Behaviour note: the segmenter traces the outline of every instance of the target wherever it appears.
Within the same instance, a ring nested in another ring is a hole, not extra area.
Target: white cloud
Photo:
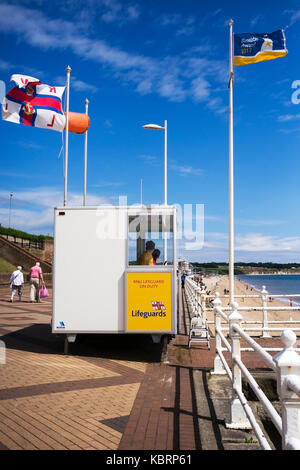
[[[236,222],[237,225],[261,227],[266,226],[280,225],[286,223],[286,221],[282,220],[274,220],[270,219],[262,220],[246,219],[242,220],[243,219],[237,219]]]
[[[152,166],[157,166],[161,164],[161,163],[156,156],[148,155],[139,155],[138,158],[143,160],[147,163]]]
[[[136,20],[140,15],[140,9],[138,5],[131,5],[133,6],[129,6],[126,11],[127,11],[127,16],[129,20]]]
[[[116,22],[120,25],[128,22],[136,20],[140,15],[140,9],[137,4],[133,5],[126,6],[120,2],[116,0],[102,0],[102,4],[104,5],[106,9],[105,13],[102,14],[101,19],[106,23],[111,23]]]
[[[210,84],[207,80],[202,77],[197,77],[191,82],[193,93],[193,97],[195,101],[205,101],[209,99],[210,93]]]
[[[279,122],[284,122],[300,119],[300,113],[298,114],[288,114],[279,116],[278,119]]]
[[[256,26],[256,25],[259,21],[263,19],[263,15],[259,14],[257,15],[250,20],[250,23],[252,27],[255,26]]]
[[[201,18],[200,25],[203,26],[206,22],[210,22],[211,25],[215,20],[215,16],[216,17],[221,13],[222,9],[223,8],[218,8],[220,9],[213,10],[209,12]]]
[[[70,87],[76,91],[84,91],[95,94],[98,90],[98,89],[95,85],[91,84],[79,79],[71,73],[70,82]],[[66,76],[58,76],[53,79],[53,81],[58,85],[65,86],[66,84]]]
[[[300,237],[283,237],[268,235],[264,235],[260,233],[248,233],[243,235],[239,234],[235,235],[235,261],[256,262],[262,261],[283,262],[300,262]],[[191,244],[180,241],[178,245],[181,255],[184,254],[184,258],[193,261],[224,261],[228,261],[228,234],[220,232],[205,232],[204,240],[204,244],[200,243],[193,243]]]
[[[35,150],[40,150],[44,148],[46,148],[45,147],[41,145],[34,142],[28,141],[19,141],[18,143],[21,147],[26,148],[32,149]]]
[[[3,71],[7,71],[11,70],[14,66],[10,63],[1,59],[0,60],[0,70]]]
[[[106,181],[99,181],[101,182],[92,185],[93,187],[97,187],[101,188],[106,187],[118,187],[123,185],[125,183],[120,182]]]
[[[265,235],[258,233],[250,233],[245,235],[238,235],[236,238],[236,250],[239,251],[259,252],[294,251],[300,251],[300,237],[280,237]]]
[[[287,14],[290,16],[290,21],[289,26],[291,26],[295,23],[300,19],[300,10],[286,10],[282,13]]]
[[[13,207],[11,214],[11,227],[20,230],[24,231],[28,231],[31,233],[41,233],[41,231],[45,230],[49,233],[52,232],[53,218],[53,209],[48,209],[36,212],[29,210],[24,210]],[[7,226],[9,215],[8,209],[0,208],[0,213],[1,223],[3,226]]]
[[[225,219],[222,217],[218,216],[214,216],[206,215],[205,213],[205,220],[214,221],[222,221]]]
[[[198,168],[194,168],[191,166],[184,166],[173,164],[169,166],[172,167],[170,168],[178,172],[181,176],[194,175],[198,176],[203,174],[203,169]]]
[[[11,178],[34,178],[35,176],[35,175],[28,173],[22,173],[14,171],[10,171],[0,170],[0,175],[3,176]]]
[[[161,26],[165,26],[176,25],[181,24],[184,20],[183,16],[181,14],[175,13],[166,13],[158,17],[158,22],[159,22]]]
[[[74,89],[77,91],[84,91],[92,93],[96,93],[98,90],[99,89],[95,86],[87,83],[81,80],[77,79],[74,78],[76,77],[72,77],[71,85],[73,89]]]
[[[12,201],[11,219],[13,228],[28,231],[32,233],[52,233],[53,229],[53,211],[54,207],[63,207],[63,195],[61,190],[54,188],[41,187],[28,190],[15,191]],[[4,203],[6,207],[0,207],[0,223],[6,227],[8,223],[9,211],[7,200],[8,200],[7,191],[0,190],[0,202]],[[103,204],[112,204],[112,200],[108,198],[89,194],[87,194],[87,205],[92,206],[97,206]],[[82,194],[71,192],[68,193],[68,206],[78,207],[82,206],[83,197]],[[19,208],[20,205],[30,206],[32,208],[24,210]]]
[[[199,53],[193,53],[158,58],[127,52],[100,39],[91,39],[87,33],[83,32],[80,24],[60,19],[49,18],[41,11],[36,10],[6,3],[1,3],[0,8],[0,31],[6,33],[15,35],[32,46],[48,50],[59,50],[64,51],[68,49],[85,60],[90,60],[107,67],[114,73],[115,78],[119,78],[126,83],[133,83],[138,93],[145,94],[154,92],[171,101],[180,102],[188,98],[198,101],[204,101],[213,112],[223,112],[224,107],[221,99],[215,97],[211,98],[210,83],[227,81],[227,64],[223,61],[199,57]],[[77,78],[77,83],[73,80],[74,85],[82,89],[87,89],[92,92],[96,90],[94,85],[90,85]],[[119,12],[120,3],[110,0],[105,2],[110,12]],[[133,4],[130,11],[131,16],[137,15],[137,9]]]

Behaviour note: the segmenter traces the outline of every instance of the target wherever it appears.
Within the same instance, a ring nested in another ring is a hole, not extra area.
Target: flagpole
[[[230,37],[229,42],[229,50],[230,54],[229,67],[229,283],[230,303],[234,302],[234,178],[233,151],[233,25],[234,21],[231,19],[229,22]]]
[[[84,153],[84,187],[83,202],[83,206],[86,206],[86,195],[87,177],[87,136],[88,132],[86,129],[85,134]],[[89,101],[86,97],[85,102],[85,114],[88,115],[88,107]]]
[[[164,206],[167,206],[167,120],[165,120],[164,123]],[[163,235],[163,239],[164,263],[168,262],[167,261],[167,241],[166,234],[164,231]],[[164,225],[166,221],[164,216],[164,218]]]
[[[165,120],[164,127],[164,205],[167,205],[167,120]]]
[[[69,97],[70,79],[71,67],[68,65],[65,71],[66,71],[67,76],[66,87],[66,117],[65,138],[65,151],[64,172],[64,206],[68,205],[67,204],[67,192],[68,170],[68,145],[69,123]]]

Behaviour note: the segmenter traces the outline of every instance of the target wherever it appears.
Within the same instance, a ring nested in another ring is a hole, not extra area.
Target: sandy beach
[[[262,307],[261,293],[240,280],[235,279],[235,300],[239,305],[241,307]],[[224,289],[229,289],[229,279],[227,275],[215,275],[213,276],[203,276],[203,281],[207,289],[213,297],[216,292],[219,292],[223,307],[229,307],[229,300],[228,295],[224,297]],[[292,320],[300,321],[300,311],[290,311],[286,310],[282,311],[276,311],[268,310],[268,321],[283,321]],[[252,310],[250,311],[241,311],[244,321],[262,321],[263,317],[263,310]],[[289,304],[284,303],[281,301],[267,296],[267,307],[289,307]],[[281,327],[283,326],[287,328],[300,327],[300,324],[280,324],[270,324],[271,327]],[[213,320],[213,315],[211,312],[208,316],[208,320]],[[278,332],[271,332],[272,336],[277,336],[281,334]],[[257,336],[261,336],[261,332],[257,332]],[[296,332],[298,337],[300,332]],[[252,325],[257,327],[258,325]]]

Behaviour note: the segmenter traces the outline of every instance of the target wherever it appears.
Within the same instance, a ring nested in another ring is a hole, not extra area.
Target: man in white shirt
[[[19,301],[21,301],[23,285],[24,285],[24,279],[22,271],[21,273],[22,267],[18,265],[17,270],[15,270],[12,274],[10,280],[10,286],[12,290],[10,302],[14,302],[13,301],[14,296],[18,291]]]

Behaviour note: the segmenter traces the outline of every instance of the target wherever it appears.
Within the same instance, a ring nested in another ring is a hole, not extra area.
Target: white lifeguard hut
[[[150,334],[155,342],[177,332],[176,273],[176,206],[141,206],[62,207],[54,209],[54,240],[52,333],[65,335],[65,349],[69,342],[74,342],[77,334],[86,333],[136,333]],[[161,253],[156,265],[138,265],[139,260],[148,240],[152,240]]]

